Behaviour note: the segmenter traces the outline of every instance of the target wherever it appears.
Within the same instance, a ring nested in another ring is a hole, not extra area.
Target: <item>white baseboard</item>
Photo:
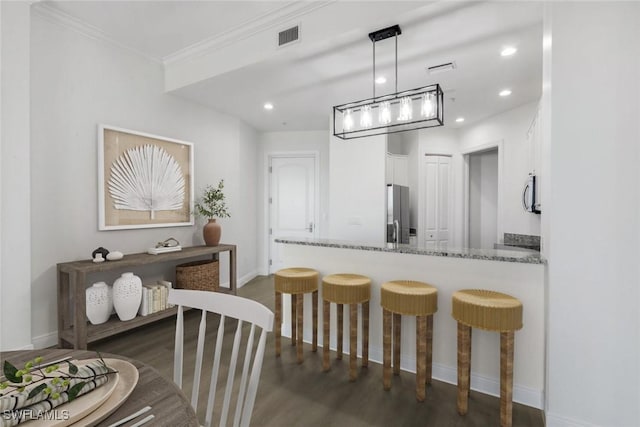
[[[521,404],[539,409],[544,409],[544,391],[513,383],[513,401]],[[499,397],[500,383],[499,378],[493,378],[471,373],[471,389],[492,396]],[[454,365],[446,365],[434,363],[432,367],[432,377],[437,380],[455,385],[457,384],[457,367]],[[401,370],[415,374],[415,370],[416,362],[415,357],[407,357],[403,356],[401,362]],[[382,364],[383,356],[383,348],[370,346],[369,351],[369,360],[375,363]],[[291,334],[290,324],[284,323],[282,330],[282,336],[290,338]],[[558,426],[574,426],[574,424],[555,424]],[[588,424],[575,424],[576,427],[581,426],[590,427]],[[310,344],[310,340],[304,340],[304,342]],[[330,347],[330,349],[335,351],[336,347]],[[547,423],[547,427],[551,427],[551,424]],[[343,347],[348,350],[348,345]],[[346,350],[344,354],[350,354]]]
[[[239,280],[239,287],[241,287],[258,276],[258,271],[254,270],[242,276]]]
[[[32,344],[28,345],[27,345],[20,348],[17,350],[32,350],[34,349],[34,345]]]
[[[544,391],[514,383],[513,388],[513,401],[521,404],[539,409],[544,409]],[[500,395],[500,379],[471,373],[471,389],[486,394],[497,397]],[[456,385],[457,383],[457,367],[439,364],[433,364],[433,377],[441,381]]]
[[[578,420],[552,413],[545,411],[546,427],[599,427],[595,424],[593,424],[580,420]]]
[[[237,287],[240,288],[250,281],[254,278],[258,276],[258,272],[254,270],[242,276],[237,279]],[[227,281],[228,282],[220,283],[221,288],[222,287],[229,287],[229,282]]]
[[[37,336],[32,338],[32,348],[39,349],[50,347],[56,347],[58,343],[58,334],[57,330],[52,332]]]

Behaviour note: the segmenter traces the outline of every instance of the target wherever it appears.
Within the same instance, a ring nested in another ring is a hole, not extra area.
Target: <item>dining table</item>
[[[172,381],[164,377],[154,368],[140,361],[119,355],[102,353],[100,355],[106,362],[110,359],[117,359],[128,362],[138,370],[138,380],[128,397],[109,415],[95,423],[83,423],[81,419],[76,425],[80,426],[91,425],[102,427],[106,427],[148,406],[152,408],[145,413],[121,426],[125,427],[130,426],[150,415],[154,416],[152,420],[145,425],[152,426],[169,426],[178,427],[199,425],[197,417],[188,400],[179,387]],[[0,353],[0,361],[3,366],[6,359],[19,369],[28,361],[40,356],[44,363],[69,357],[79,363],[83,360],[90,359],[95,359],[98,355],[93,351],[66,349],[42,349],[38,350],[25,350],[5,352]],[[25,427],[32,423],[27,421]],[[76,399],[82,399],[81,395]]]

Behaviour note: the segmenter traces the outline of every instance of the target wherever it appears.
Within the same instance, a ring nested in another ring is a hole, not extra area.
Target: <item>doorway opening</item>
[[[465,176],[464,243],[468,248],[481,249],[494,249],[496,243],[500,242],[502,227],[500,222],[501,190],[501,155],[500,142],[465,154]]]

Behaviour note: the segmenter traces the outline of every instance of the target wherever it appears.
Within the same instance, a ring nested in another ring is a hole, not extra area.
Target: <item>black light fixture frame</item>
[[[398,92],[397,85],[397,36],[403,33],[398,25],[385,28],[369,33],[368,37],[373,45],[373,97],[340,105],[333,107],[333,135],[344,140],[378,135],[395,133],[418,129],[440,126],[444,126],[444,98],[442,89],[439,84],[435,84],[414,89]],[[392,105],[398,105],[402,98],[409,97],[412,101],[419,100],[428,92],[435,96],[435,115],[419,120],[410,120],[406,122],[383,125],[348,131],[336,131],[336,115],[340,114],[344,116],[345,111],[350,109],[354,113],[361,111],[363,107],[370,106],[371,111],[379,107],[380,103],[387,101]],[[375,43],[395,36],[395,93],[375,97]]]

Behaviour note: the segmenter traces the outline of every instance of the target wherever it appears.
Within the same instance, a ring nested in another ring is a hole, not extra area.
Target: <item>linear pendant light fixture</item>
[[[398,24],[390,27],[370,33],[369,37],[373,45],[373,98],[340,105],[333,107],[333,135],[343,140],[405,131],[444,125],[444,111],[443,92],[439,84],[435,84],[415,89],[398,92],[397,85],[397,36],[402,33]],[[386,39],[395,36],[395,93],[376,97],[375,92],[375,47],[376,42]]]

